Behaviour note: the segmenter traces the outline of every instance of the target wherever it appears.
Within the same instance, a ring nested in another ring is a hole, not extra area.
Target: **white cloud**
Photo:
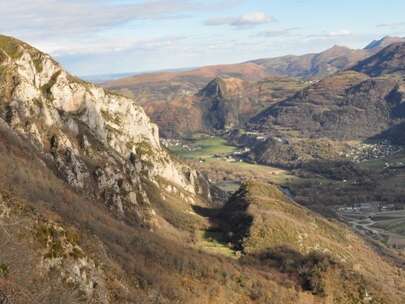
[[[394,23],[390,23],[378,24],[377,27],[381,28],[385,28],[393,30],[394,29],[400,29],[405,28],[405,22],[392,22]]]
[[[307,38],[313,38],[326,39],[351,36],[354,34],[351,31],[344,29],[341,30],[328,32],[326,32],[319,34],[312,34],[307,36]]]
[[[328,35],[328,36],[332,37],[343,36],[347,36],[352,35],[352,32],[348,30],[343,29],[343,30],[329,32]]]
[[[79,34],[93,32],[101,30],[136,20],[167,18],[174,18],[191,10],[199,7],[200,3],[190,0],[156,0],[139,2],[132,4],[114,4],[110,1],[100,0],[15,0],[11,1],[0,1],[0,9],[2,16],[0,19],[0,31],[7,32],[17,33],[39,37],[53,35],[57,36],[69,34]]]
[[[69,41],[62,44],[62,45],[57,42],[46,42],[39,45],[40,49],[45,49],[50,53],[55,56],[83,55],[94,54],[94,55],[110,53],[119,53],[136,50],[151,51],[157,48],[163,48],[167,49],[171,47],[182,40],[186,39],[186,37],[176,36],[170,37],[162,37],[150,39],[137,39],[133,38],[121,39],[120,38],[103,40],[101,39],[95,39],[89,40],[85,43],[81,43],[80,41]]]
[[[256,35],[257,36],[265,37],[269,38],[284,37],[295,35],[297,34],[293,33],[301,28],[297,27],[293,27],[295,28],[290,28],[275,30],[270,30],[261,32]]]
[[[161,20],[184,18],[198,11],[205,10],[213,10],[238,4],[241,0],[216,0],[208,2],[201,0],[144,0],[128,1],[102,0],[0,0],[0,33],[17,37],[31,44],[52,55],[61,56],[65,55],[113,52],[123,51],[135,48],[145,48],[151,45],[166,47],[174,39],[178,39],[166,31],[166,38],[163,33],[156,32],[151,35],[146,34],[135,37],[140,31],[128,30],[127,24],[134,21],[144,20],[150,20],[154,22]]]
[[[227,25],[235,27],[250,27],[268,23],[273,21],[273,17],[270,16],[263,12],[255,12],[247,13],[243,15],[236,17],[225,17],[213,18],[209,19],[204,23],[207,25],[212,26]]]

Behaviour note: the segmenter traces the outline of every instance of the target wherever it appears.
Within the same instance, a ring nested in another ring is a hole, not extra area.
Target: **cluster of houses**
[[[392,211],[397,210],[404,207],[400,206],[399,206],[395,204],[385,204],[381,202],[370,202],[368,203],[356,203],[350,206],[341,206],[337,207],[337,211],[341,213],[349,213],[370,212],[375,212]]]
[[[169,149],[174,147],[176,148],[180,148],[183,150],[193,152],[191,151],[195,151],[199,149],[198,147],[194,147],[193,145],[185,143],[184,141],[176,139],[161,139],[161,142],[163,146]]]
[[[401,151],[402,147],[391,145],[389,141],[385,140],[375,144],[359,144],[353,149],[349,152],[344,155],[345,157],[354,161],[355,162],[359,162],[376,159],[382,159],[397,153]]]
[[[215,154],[214,153],[213,158],[221,159],[228,162],[241,162],[244,160],[240,159],[239,159],[233,156],[233,155],[234,154],[230,155]]]
[[[258,141],[265,141],[269,138],[265,134],[261,132],[251,131],[247,131],[243,134],[248,136],[254,138]]]
[[[395,162],[389,163],[390,162],[385,162],[385,168],[390,169],[400,169],[405,168],[405,163],[401,161],[397,162]]]

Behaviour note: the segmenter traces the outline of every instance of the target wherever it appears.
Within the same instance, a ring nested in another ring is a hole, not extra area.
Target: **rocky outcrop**
[[[206,129],[212,129],[221,130],[233,128],[240,125],[241,116],[244,114],[240,111],[243,101],[242,96],[248,84],[242,80],[237,78],[216,78],[207,85],[199,94],[203,110],[203,121]]]
[[[160,146],[158,128],[153,124],[140,106],[135,105],[133,101],[120,95],[111,93],[90,83],[84,82],[65,72],[53,59],[24,43],[9,37],[0,36],[0,117],[13,129],[26,138],[53,163],[59,176],[78,191],[84,191],[96,197],[102,198],[107,205],[121,215],[130,215],[142,223],[150,221],[154,212],[150,206],[147,193],[143,190],[142,179],[146,179],[159,186],[159,178],[165,179],[194,196],[201,194],[209,195],[205,185],[201,185],[203,178],[194,170],[171,159],[170,155]]]
[[[258,82],[248,82],[238,78],[228,77],[218,77],[212,81],[203,89],[198,93],[200,107],[202,108],[203,121],[205,130],[227,130],[235,128],[243,127],[248,120],[262,109],[269,105],[274,104],[292,95],[301,89],[307,86],[307,82],[289,78],[270,77]]]

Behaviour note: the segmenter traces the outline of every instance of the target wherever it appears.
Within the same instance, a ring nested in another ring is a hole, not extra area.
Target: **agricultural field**
[[[371,218],[375,223],[373,227],[381,229],[383,229],[392,233],[403,235],[405,238],[405,211],[403,210],[394,210],[396,211],[384,212],[380,213],[373,216]]]
[[[210,160],[217,158],[224,157],[238,150],[237,147],[232,146],[228,144],[226,140],[220,137],[199,135],[200,136],[196,136],[192,139],[184,141],[185,142],[180,145],[168,147],[172,152],[181,158],[191,160],[199,160],[203,161]]]
[[[352,226],[353,229],[358,231],[359,233],[370,237],[375,240],[380,241],[392,248],[398,249],[405,252],[405,210],[376,211],[364,211],[344,212],[340,213],[342,219]]]

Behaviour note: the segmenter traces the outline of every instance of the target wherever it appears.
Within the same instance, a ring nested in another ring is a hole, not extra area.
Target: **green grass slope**
[[[369,294],[373,293],[375,302],[402,303],[405,296],[399,287],[405,283],[403,273],[380,256],[363,240],[343,224],[328,220],[313,212],[300,206],[292,201],[281,191],[276,186],[255,182],[250,182],[243,185],[240,190],[231,197],[221,212],[220,218],[223,222],[223,228],[231,243],[244,254],[244,259],[249,262],[252,258],[259,267],[275,267],[299,279],[302,284],[315,293],[321,293],[334,300],[330,303],[364,303],[365,291]],[[384,281],[384,289],[378,286]],[[261,262],[257,263],[257,257]],[[346,285],[348,281],[351,287]]]

